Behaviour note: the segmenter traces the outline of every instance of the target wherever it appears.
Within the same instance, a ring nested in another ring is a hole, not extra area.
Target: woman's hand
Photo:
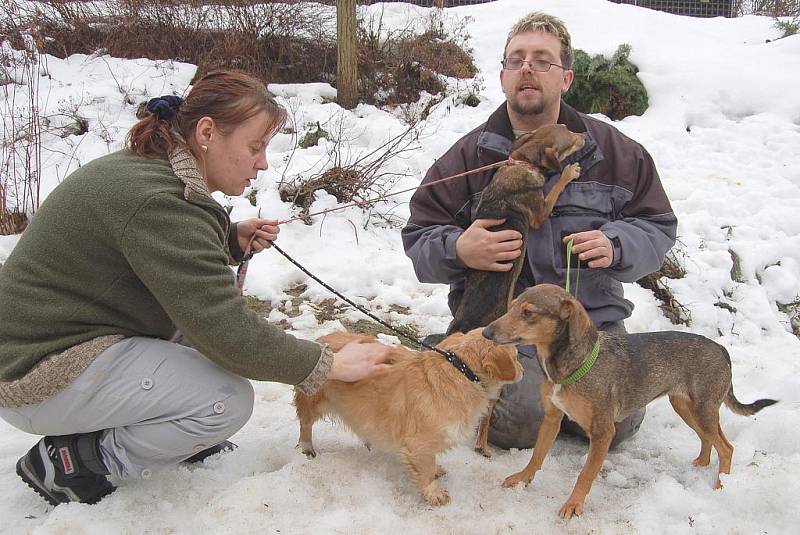
[[[334,359],[328,378],[348,382],[356,381],[370,377],[379,372],[389,369],[390,365],[386,364],[392,347],[379,343],[361,343],[354,341],[347,344],[334,354]]]
[[[256,218],[252,218],[238,222],[236,230],[238,243],[241,250],[244,254],[251,252],[257,253],[270,247],[273,241],[275,241],[280,230],[276,220]]]

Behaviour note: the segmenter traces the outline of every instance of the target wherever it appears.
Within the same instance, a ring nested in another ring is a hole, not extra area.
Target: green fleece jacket
[[[299,384],[316,372],[326,375],[330,367],[320,371],[321,347],[316,343],[296,338],[271,325],[248,308],[238,290],[229,263],[228,235],[231,224],[224,209],[209,195],[204,183],[175,172],[175,161],[142,158],[118,152],[95,160],[76,171],[51,191],[0,271],[0,406],[14,406],[14,400],[3,399],[2,387],[31,373],[46,357],[57,358],[69,366],[63,352],[93,345],[95,353],[125,336],[140,336],[170,339],[179,329],[202,354],[231,372],[252,379]],[[49,377],[52,383],[64,382],[64,378]],[[197,172],[192,159],[189,166]]]

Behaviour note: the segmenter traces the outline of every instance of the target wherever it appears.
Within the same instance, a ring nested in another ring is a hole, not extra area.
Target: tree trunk
[[[338,102],[343,108],[352,109],[357,105],[359,99],[356,39],[356,0],[337,0],[337,77],[336,81]]]

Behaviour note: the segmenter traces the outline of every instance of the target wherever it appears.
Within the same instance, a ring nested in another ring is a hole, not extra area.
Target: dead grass
[[[788,316],[792,332],[796,337],[800,338],[800,298],[788,303],[776,303],[779,310]]]
[[[682,264],[680,254],[673,249],[667,254],[660,270],[644,277],[635,282],[641,286],[651,291],[660,303],[659,307],[668,319],[675,325],[680,324],[689,326],[691,322],[691,313],[688,308],[677,300],[668,284],[667,280],[684,278],[686,271]]]
[[[374,336],[382,334],[398,337],[404,346],[414,349],[419,349],[418,345],[365,316],[364,319],[350,320],[344,317],[346,313],[352,310],[351,306],[340,302],[334,299],[326,299],[319,303],[311,303],[300,297],[307,287],[303,284],[284,292],[290,296],[288,308],[283,302],[278,306],[279,310],[290,318],[300,316],[299,306],[303,303],[308,303],[313,307],[316,320],[320,323],[339,320],[348,332]],[[271,302],[260,300],[252,296],[246,296],[247,306],[263,317],[267,317],[272,309]],[[397,324],[394,328],[415,340],[420,340],[419,331],[412,326]],[[404,307],[392,306],[389,311],[407,315],[411,312]],[[285,318],[274,324],[284,329],[290,329],[292,325]],[[380,317],[382,315],[379,310],[376,315]]]

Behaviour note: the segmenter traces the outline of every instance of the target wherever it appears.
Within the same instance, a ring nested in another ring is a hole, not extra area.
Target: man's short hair
[[[515,23],[508,35],[506,43],[503,52],[505,56],[509,43],[513,37],[523,33],[536,32],[543,32],[551,34],[560,40],[561,44],[561,58],[562,66],[566,69],[571,69],[573,61],[574,54],[571,42],[571,37],[563,21],[556,17],[543,12],[537,12],[530,13]]]

